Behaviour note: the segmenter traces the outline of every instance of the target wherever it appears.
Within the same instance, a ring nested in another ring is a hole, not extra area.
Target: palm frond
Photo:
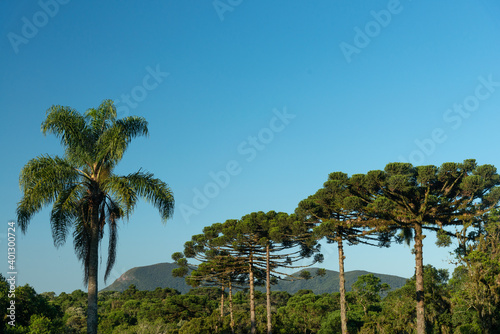
[[[127,217],[131,214],[137,202],[137,194],[134,188],[130,183],[128,178],[123,176],[118,176],[112,175],[107,178],[102,184],[103,190],[111,196],[109,197],[114,199]],[[122,214],[120,217],[124,215]]]
[[[46,118],[41,127],[43,134],[51,133],[61,138],[62,145],[66,147],[74,145],[79,145],[81,137],[82,131],[86,126],[85,118],[75,110],[69,107],[54,105],[46,111]]]
[[[67,233],[70,227],[72,227],[78,215],[78,206],[82,197],[82,189],[80,184],[73,184],[70,185],[60,192],[53,206],[50,219],[53,238],[55,247],[58,247],[64,244],[66,240]]]
[[[134,138],[140,136],[148,136],[149,132],[148,131],[148,122],[142,117],[134,116],[130,116],[116,121],[116,125],[119,126],[129,141]]]
[[[104,100],[97,109],[92,108],[87,110],[85,114],[85,119],[89,124],[95,137],[99,138],[102,133],[113,124],[116,119],[117,115],[116,108],[112,100]]]
[[[52,157],[48,155],[42,155],[30,160],[21,170],[19,181],[22,192],[37,185],[40,181],[62,183],[71,183],[76,181],[80,176],[77,171],[67,159],[58,157],[59,156]]]
[[[22,169],[19,182],[23,196],[17,207],[17,219],[22,231],[25,232],[32,216],[39,211],[45,206],[56,201],[60,193],[64,191],[68,186],[78,182],[80,176],[78,172],[71,166],[67,160],[57,157],[41,156],[29,161]]]
[[[116,247],[118,239],[118,231],[117,221],[122,217],[122,211],[120,207],[113,201],[109,201],[107,204],[107,212],[109,230],[109,234],[108,257],[107,262],[104,279],[107,280],[115,263],[116,257]]]
[[[91,241],[91,233],[89,228],[83,219],[83,217],[79,216],[73,233],[74,241],[74,245],[75,253],[78,259],[82,264],[84,271],[84,276],[83,281],[85,288],[88,284],[89,272],[89,253]],[[83,208],[82,212],[86,211]]]
[[[114,121],[111,125],[105,128],[96,143],[96,153],[95,160],[104,162],[108,165],[107,168],[110,169],[120,161],[130,142],[135,137],[148,135],[147,121],[141,117],[131,116],[126,118]]]
[[[42,124],[41,129],[43,134],[52,133],[61,140],[61,143],[65,149],[66,155],[67,158],[78,165],[83,165],[85,161],[90,161],[92,149],[95,141],[86,123],[85,117],[72,108],[55,105],[48,109],[45,121]]]
[[[136,192],[140,196],[157,208],[164,223],[173,214],[174,204],[174,200],[173,193],[167,184],[159,179],[154,178],[152,173],[139,171],[137,172],[126,176],[130,185]]]

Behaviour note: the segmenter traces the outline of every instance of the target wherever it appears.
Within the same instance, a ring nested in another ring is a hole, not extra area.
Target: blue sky
[[[3,129],[0,135],[3,161],[0,177],[0,223],[1,273],[7,273],[7,221],[15,218],[15,208],[21,196],[17,178],[23,165],[38,154],[62,154],[58,140],[52,136],[44,137],[39,130],[47,109],[54,104],[74,107],[81,112],[113,98],[121,116],[140,115],[149,121],[150,136],[133,141],[116,173],[125,174],[144,168],[169,184],[176,198],[175,216],[163,226],[155,209],[142,201],[128,222],[124,221],[119,230],[118,259],[108,284],[132,267],[170,261],[171,253],[182,250],[184,242],[208,225],[262,210],[293,212],[298,202],[320,188],[330,172],[362,173],[382,168],[391,161],[410,161],[416,165],[433,164],[475,158],[481,164],[500,166],[497,145],[499,141],[500,73],[500,4],[495,1],[354,1],[257,1],[235,0],[203,1],[94,1],[44,0],[37,2],[3,1],[0,5],[0,101]],[[16,233],[18,284],[32,284],[38,292],[83,290],[81,266],[74,253],[71,236],[64,247],[56,249],[52,242],[48,208],[33,218],[26,235]],[[413,276],[414,260],[409,248],[401,244],[385,250],[360,246],[346,248],[346,270],[365,270],[408,277]],[[432,235],[424,241],[424,262],[452,270],[450,250],[434,248]],[[338,270],[335,245],[325,245],[325,269]],[[101,249],[105,264],[106,242]],[[100,288],[105,287],[101,270]]]

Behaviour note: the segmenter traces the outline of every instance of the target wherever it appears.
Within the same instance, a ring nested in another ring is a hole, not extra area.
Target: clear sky
[[[479,163],[500,166],[498,151],[500,110],[500,4],[497,0],[473,1],[464,0],[338,1],[249,1],[245,0],[171,1],[93,1],[45,0],[28,2],[6,1],[0,2],[0,110],[2,116],[0,194],[0,273],[7,273],[7,222],[14,217],[21,194],[18,185],[18,173],[28,160],[42,154],[62,154],[57,138],[40,134],[40,125],[48,108],[54,104],[74,107],[81,112],[99,105],[103,99],[114,99],[120,116],[139,115],[149,120],[150,137],[134,140],[116,172],[124,175],[142,168],[168,183],[174,192],[176,202],[175,215],[163,226],[157,211],[143,201],[119,230],[118,259],[108,284],[130,268],[170,261],[172,252],[182,251],[184,242],[210,224],[240,217],[250,212],[274,210],[292,213],[299,202],[320,188],[330,172],[365,173],[395,161],[409,161],[416,165],[458,162],[474,157]],[[34,216],[26,234],[16,233],[18,284],[31,284],[38,292],[82,290],[82,269],[74,253],[71,234],[63,248],[53,247],[48,208]],[[363,270],[409,277],[414,273],[414,260],[408,246],[396,245],[386,250],[359,246],[346,248],[346,270]],[[424,263],[452,270],[450,249],[436,249],[431,236],[424,240]],[[336,245],[326,245],[324,268],[338,270]],[[106,262],[106,241],[101,248],[103,267]],[[99,288],[105,287],[101,268]]]

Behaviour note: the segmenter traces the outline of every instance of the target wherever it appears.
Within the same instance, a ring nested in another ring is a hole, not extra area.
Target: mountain
[[[110,285],[100,291],[119,291],[121,292],[127,289],[130,285],[134,284],[138,290],[148,290],[152,291],[158,287],[165,288],[167,287],[175,289],[182,293],[186,293],[192,288],[185,283],[185,278],[172,277],[172,269],[179,267],[173,263],[161,263],[152,265],[140,267],[135,267],[127,271],[123,274]]]
[[[175,289],[182,293],[186,293],[192,288],[185,283],[184,278],[172,277],[172,269],[177,268],[177,265],[173,263],[161,263],[142,267],[136,267],[129,270],[122,275],[110,285],[100,291],[123,291],[128,288],[133,283],[138,290],[153,290],[158,287],[165,288],[167,287]],[[339,273],[335,271],[326,270],[326,275],[311,278],[307,280],[301,279],[297,279],[292,281],[282,280],[277,284],[272,286],[272,291],[286,291],[293,294],[302,289],[308,289],[317,294],[339,292]],[[375,276],[380,278],[382,283],[388,283],[392,290],[402,287],[406,283],[406,279],[401,277],[374,273]],[[358,276],[363,275],[370,274],[370,272],[357,270],[353,271],[345,272],[346,284],[346,290],[350,291],[351,285],[356,281]],[[314,276],[316,274],[317,268],[306,269]],[[259,290],[264,291],[264,287],[258,287]]]
[[[339,292],[339,272],[335,271],[327,270],[325,276],[318,276],[307,280],[303,279],[296,279],[291,281],[287,280],[282,280],[278,282],[278,284],[272,286],[272,291],[286,291],[293,295],[301,289],[307,289],[311,290],[316,294]],[[390,285],[390,290],[394,290],[400,288],[405,284],[407,279],[397,276],[374,273],[372,273],[365,271],[358,270],[354,271],[349,271],[345,272],[345,283],[346,291],[350,291],[352,285],[356,282],[358,277],[362,275],[372,274],[380,279],[382,283],[386,283]],[[315,276],[318,268],[309,268],[304,270],[310,272],[312,276]],[[298,276],[298,273],[293,274],[293,276]]]

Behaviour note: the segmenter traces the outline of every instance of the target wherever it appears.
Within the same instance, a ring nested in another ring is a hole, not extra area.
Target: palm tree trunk
[[[230,319],[231,333],[234,334],[234,323],[233,308],[232,291],[232,284],[230,280],[229,283],[229,297],[230,315]]]
[[[95,206],[92,210],[91,220],[91,236],[89,253],[88,274],[88,304],[87,327],[87,334],[97,334],[98,324],[98,251],[99,235],[98,212],[97,208]]]
[[[250,300],[250,314],[251,330],[251,334],[256,334],[255,314],[255,310],[254,289],[254,282],[253,263],[253,259],[252,255],[250,255],[249,268],[249,272]]]
[[[421,225],[417,223],[414,227],[415,233],[414,242],[415,240],[415,259],[416,265],[415,270],[416,274],[416,305],[417,325],[417,334],[425,334],[425,324],[424,301],[424,288],[423,265],[423,238],[424,238]]]
[[[270,278],[270,255],[269,244],[267,244],[266,247],[266,292],[267,314],[267,333],[270,334],[272,333],[271,303],[271,299]]]
[[[340,296],[341,326],[342,334],[348,334],[347,326],[346,301],[345,281],[344,266],[344,261],[345,257],[344,255],[342,238],[340,236],[337,240],[338,245],[339,261],[339,274]]]

